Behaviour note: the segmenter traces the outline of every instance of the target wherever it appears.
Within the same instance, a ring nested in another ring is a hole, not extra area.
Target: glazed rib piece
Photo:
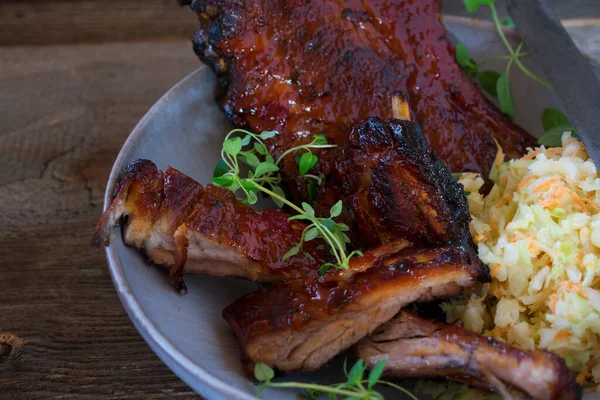
[[[150,160],[139,160],[127,166],[123,180],[115,189],[115,198],[98,223],[92,245],[108,245],[112,228],[117,225],[122,216],[127,216],[123,237],[124,243],[142,250],[153,262],[170,268],[169,276],[179,291],[186,292],[182,276],[185,273],[197,273],[221,276],[231,276],[267,282],[301,278],[314,273],[324,263],[330,261],[329,253],[316,247],[323,243],[317,240],[306,243],[303,249],[311,254],[312,259],[300,254],[291,257],[285,261],[281,261],[282,256],[299,241],[305,225],[296,221],[288,221],[289,214],[274,210],[256,211],[236,199],[231,191],[210,185],[204,186],[169,166],[163,174]]]
[[[363,359],[372,369],[380,360],[387,360],[383,375],[396,378],[416,377],[421,378],[445,378],[468,383],[469,385],[496,392],[507,398],[530,398],[542,400],[562,399],[568,400],[581,398],[581,390],[576,383],[575,376],[567,367],[563,359],[551,352],[523,350],[458,327],[421,318],[404,310],[393,320],[382,326],[371,336],[361,341],[355,348],[356,355]]]
[[[254,364],[260,361],[284,371],[297,370],[315,370],[389,320],[409,303],[457,295],[463,287],[472,285],[476,281],[489,279],[488,272],[469,247],[455,246],[445,246],[434,249],[406,249],[392,252],[385,258],[381,257],[370,269],[339,280],[335,277],[309,278],[272,286],[246,295],[224,309],[223,314],[234,332],[242,350],[242,361],[247,372],[251,377]]]
[[[494,135],[510,158],[521,156],[535,141],[490,104],[457,63],[439,14],[439,0],[311,0],[181,0],[198,13],[202,28],[193,36],[194,48],[199,57],[216,71],[226,92],[220,101],[225,111],[236,125],[248,127],[254,131],[276,130],[281,133],[269,142],[277,154],[299,143],[309,141],[311,134],[324,133],[331,142],[341,143],[348,137],[351,127],[371,116],[387,119],[392,117],[391,95],[400,93],[408,99],[412,119],[422,125],[430,146],[454,172],[470,170],[488,174],[496,153]],[[332,171],[331,152],[323,152],[317,167],[327,176]],[[291,156],[282,166],[289,180],[297,175],[294,160]],[[299,179],[296,183],[301,190],[302,183]]]
[[[361,244],[367,248],[401,237],[416,243],[424,243],[428,245],[451,243],[459,243],[469,236],[470,216],[464,190],[461,185],[456,183],[448,169],[437,155],[428,148],[423,134],[418,124],[397,119],[386,121],[373,117],[354,127],[347,141],[338,147],[335,159],[335,171],[332,178],[342,183],[344,202],[352,211],[346,218],[351,221],[350,226],[356,226]]]

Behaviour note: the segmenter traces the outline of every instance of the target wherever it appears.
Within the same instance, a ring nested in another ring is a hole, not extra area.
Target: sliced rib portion
[[[242,351],[242,361],[251,377],[254,363],[260,361],[284,371],[295,370],[315,370],[389,320],[405,306],[416,301],[426,301],[438,298],[457,295],[463,287],[472,285],[476,280],[488,278],[488,272],[468,246],[445,246],[435,249],[409,249],[393,252],[365,271],[344,279],[336,279],[331,276],[294,281],[270,287],[248,294],[224,309],[223,314],[237,337]]]
[[[551,352],[522,350],[490,338],[466,330],[459,327],[421,318],[411,313],[402,311],[395,319],[380,327],[374,334],[360,342],[355,348],[358,357],[362,358],[372,369],[380,360],[387,360],[383,375],[398,378],[416,377],[421,378],[446,378],[467,383],[472,386],[496,392],[508,398],[559,399],[567,400],[580,398],[581,391],[575,381],[575,375],[567,368],[563,359]]]
[[[401,237],[416,243],[439,244],[462,242],[469,234],[468,226],[470,219],[467,200],[462,186],[456,183],[448,169],[437,155],[427,147],[425,137],[417,124],[397,119],[386,121],[373,117],[353,128],[348,140],[337,149],[335,171],[332,178],[341,183],[345,201],[352,211],[348,219],[354,219],[359,236],[359,240],[364,247],[370,247]]]
[[[269,142],[278,153],[309,139],[310,134],[324,133],[332,142],[341,143],[346,139],[352,126],[371,116],[387,119],[392,117],[391,96],[399,92],[408,98],[412,119],[421,123],[429,144],[453,171],[474,170],[487,175],[496,154],[496,146],[491,136],[495,136],[510,157],[519,157],[536,141],[514,124],[489,102],[456,62],[454,49],[447,39],[445,29],[440,19],[440,2],[436,0],[274,0],[179,0],[190,5],[199,15],[201,28],[193,38],[195,52],[217,72],[227,93],[219,101],[236,126],[247,126],[254,131],[277,130],[280,134]],[[298,174],[291,156],[282,167],[289,179]],[[323,154],[319,167],[327,176],[331,170],[331,162]]]
[[[305,227],[303,223],[288,220],[288,214],[275,210],[256,211],[239,201],[231,191],[210,185],[204,186],[169,166],[163,174],[150,160],[139,160],[127,166],[123,180],[115,190],[115,198],[98,223],[92,245],[108,244],[112,228],[118,224],[122,216],[128,217],[123,232],[124,243],[142,250],[153,262],[170,268],[170,276],[179,291],[185,291],[182,273],[197,273],[221,276],[230,276],[268,282],[301,278],[315,273],[322,264],[332,259],[328,252],[317,248],[322,242],[316,240],[306,243],[303,248],[311,257],[299,253],[282,262],[282,256],[292,247],[297,244]]]

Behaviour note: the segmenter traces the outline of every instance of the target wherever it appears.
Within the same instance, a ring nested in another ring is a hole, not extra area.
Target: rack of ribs
[[[197,55],[216,72],[225,91],[218,101],[234,124],[254,131],[275,130],[280,133],[268,142],[276,156],[293,146],[310,141],[313,134],[324,134],[331,142],[341,144],[346,140],[352,127],[372,116],[387,119],[392,117],[391,96],[400,94],[408,100],[411,119],[422,126],[429,145],[454,172],[475,171],[487,176],[497,151],[494,137],[510,158],[520,157],[536,141],[512,122],[484,97],[476,85],[465,73],[455,59],[455,53],[440,20],[440,0],[315,0],[311,1],[297,0],[183,0],[198,14],[201,28],[192,38]],[[299,179],[293,156],[284,161],[282,169],[291,193],[306,199],[303,180]],[[316,168],[327,177],[334,171],[333,151],[324,151]]]
[[[461,328],[455,325],[450,325],[422,318],[409,312],[403,311],[391,321],[377,329],[370,337],[364,339],[355,346],[355,352],[372,369],[380,360],[387,360],[382,375],[395,378],[445,378],[467,383],[471,386],[499,393],[505,398],[546,400],[561,399],[565,400],[580,399],[582,389],[575,383],[575,374],[569,370],[561,358],[553,353],[542,351],[523,350]]]

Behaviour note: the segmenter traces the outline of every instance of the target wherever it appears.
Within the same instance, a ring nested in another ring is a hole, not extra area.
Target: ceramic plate
[[[240,366],[238,347],[228,326],[221,316],[221,309],[247,292],[256,289],[256,284],[237,279],[187,275],[188,295],[178,295],[171,286],[163,269],[149,266],[138,252],[123,245],[119,231],[115,230],[112,244],[106,250],[110,271],[122,303],[140,333],[162,360],[180,377],[197,392],[209,399],[255,399],[256,386],[246,379]],[[202,183],[210,182],[214,164],[218,161],[222,139],[231,127],[215,102],[216,79],[209,68],[202,66],[176,85],[157,102],[138,124],[124,145],[113,167],[106,190],[105,207],[110,203],[114,186],[127,164],[140,157],[154,161],[161,170],[170,165]],[[516,121],[535,136],[541,134],[540,114],[543,108],[556,104],[551,92],[520,74],[517,69],[512,69],[511,76],[516,105]],[[507,53],[490,24],[464,19],[447,17],[445,22],[453,37],[467,46],[476,60]],[[339,357],[327,367],[314,374],[288,374],[285,380],[303,380],[330,383],[341,381],[341,358]],[[269,390],[264,393],[263,399],[297,399],[295,392]],[[387,398],[398,398],[398,392],[391,392]],[[490,68],[501,69],[502,65],[490,64]],[[518,38],[510,34],[513,43]]]

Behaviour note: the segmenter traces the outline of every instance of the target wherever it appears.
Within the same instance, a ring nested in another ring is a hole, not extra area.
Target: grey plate
[[[221,309],[247,292],[256,288],[255,284],[236,279],[195,276],[186,276],[189,292],[186,296],[178,295],[170,285],[163,270],[148,266],[138,252],[123,246],[119,231],[115,231],[112,243],[106,250],[109,268],[121,301],[138,330],[156,353],[172,370],[196,391],[209,399],[255,399],[256,387],[244,377],[239,361],[238,347],[228,326],[221,317]],[[121,150],[111,172],[105,195],[105,209],[111,200],[113,189],[127,163],[139,158],[151,158],[162,170],[169,164],[202,183],[210,182],[213,166],[218,160],[221,141],[230,126],[214,101],[215,77],[207,67],[201,67],[184,79],[161,98],[142,119],[133,131]],[[514,68],[511,76],[517,111],[517,122],[535,135],[541,134],[540,116],[542,108],[556,104],[552,93],[528,79]],[[476,60],[506,53],[490,24],[465,19],[448,17],[444,21],[454,37],[468,46]],[[327,367],[314,374],[288,374],[285,379],[315,381],[331,383],[340,381],[341,361],[339,357]],[[268,399],[297,399],[293,392],[271,390],[262,397]],[[387,398],[399,398],[398,392],[389,392]],[[503,66],[491,64],[490,68],[499,69]],[[511,40],[515,41],[517,37],[511,34]]]

